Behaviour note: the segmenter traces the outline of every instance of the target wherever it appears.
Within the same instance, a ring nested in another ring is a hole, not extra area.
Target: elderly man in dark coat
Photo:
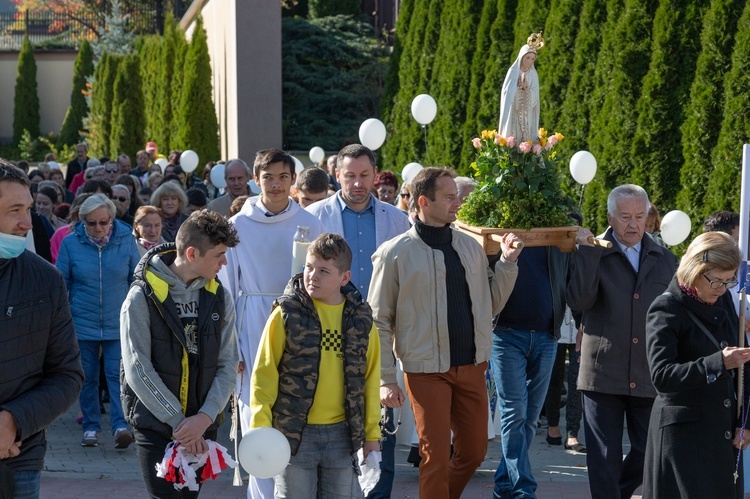
[[[602,238],[613,243],[611,248],[594,247],[589,240],[594,236],[588,229],[581,229],[575,239],[579,246],[572,259],[573,268],[567,291],[567,302],[571,309],[582,314],[583,333],[578,388],[583,394],[588,469],[591,494],[594,499],[628,498],[642,482],[644,457],[651,409],[656,392],[650,379],[646,353],[645,334],[646,314],[650,305],[666,288],[675,272],[677,260],[671,252],[655,243],[644,231],[649,205],[647,193],[639,186],[627,184],[612,189],[607,202],[609,227]],[[627,457],[622,459],[623,424],[626,418],[631,448]]]

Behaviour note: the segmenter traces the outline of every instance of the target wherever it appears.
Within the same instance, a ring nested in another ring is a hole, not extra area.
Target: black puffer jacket
[[[15,259],[0,259],[0,410],[7,410],[13,415],[17,428],[17,437],[22,442],[20,455],[2,462],[15,471],[42,470],[46,441],[44,430],[76,401],[83,382],[83,374],[78,346],[64,282],[58,270],[35,254],[26,251]]]

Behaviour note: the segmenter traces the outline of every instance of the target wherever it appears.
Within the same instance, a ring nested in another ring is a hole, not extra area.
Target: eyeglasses
[[[125,197],[113,197],[112,200],[117,200],[124,203],[125,202],[129,200],[129,198]]]
[[[84,220],[84,224],[85,223],[87,227],[93,228],[97,226],[98,225],[101,227],[106,227],[108,226],[112,223],[111,218],[110,220],[104,221],[94,221]]]
[[[108,173],[114,173],[119,171],[119,168],[115,167],[116,168],[105,168],[105,171]]]
[[[398,195],[402,198],[409,198],[412,196],[408,193],[401,193]]]
[[[720,289],[723,285],[727,289],[735,288],[739,282],[736,280],[729,281],[713,280],[703,273],[703,277],[709,282],[712,289]]]

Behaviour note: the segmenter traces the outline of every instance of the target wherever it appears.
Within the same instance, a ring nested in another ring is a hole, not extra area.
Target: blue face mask
[[[17,236],[8,234],[0,233],[0,259],[11,259],[16,258],[21,255],[26,248],[27,244],[27,240],[26,236]]]

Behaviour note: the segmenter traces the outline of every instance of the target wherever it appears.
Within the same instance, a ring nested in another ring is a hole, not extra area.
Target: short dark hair
[[[206,194],[200,189],[195,187],[187,190],[186,193],[188,200],[188,204],[193,205],[199,207],[205,207],[208,203]]]
[[[327,192],[329,187],[328,174],[320,168],[314,166],[305,169],[300,173],[297,179],[297,187],[298,191],[303,191],[313,193]]]
[[[220,214],[206,209],[194,211],[183,223],[178,230],[175,241],[177,254],[183,257],[188,247],[195,247],[201,255],[205,255],[209,250],[222,243],[230,248],[234,247],[240,242],[235,227]]]
[[[352,253],[350,248],[343,237],[334,233],[324,233],[317,237],[310,245],[308,249],[308,254],[321,258],[327,261],[332,261],[336,267],[341,273],[351,269]]]
[[[366,155],[374,169],[376,166],[376,159],[374,153],[370,149],[363,145],[359,144],[351,144],[346,146],[338,152],[337,159],[337,169],[341,166],[345,157],[359,158],[361,156]]]
[[[94,179],[86,181],[84,185],[81,192],[84,193],[95,193],[99,191],[105,194],[108,198],[112,198],[112,188],[109,183],[103,180]]]
[[[414,178],[411,183],[412,194],[411,199],[415,207],[419,210],[418,200],[422,195],[434,202],[435,198],[436,183],[438,178],[446,176],[451,178],[455,178],[456,174],[454,170],[449,168],[433,167],[428,167],[421,170]]]
[[[740,216],[736,213],[728,211],[719,211],[711,214],[705,221],[702,228],[703,233],[710,232],[723,232],[731,235],[732,231],[740,225]]]
[[[230,218],[235,215],[241,211],[245,203],[250,196],[248,195],[242,195],[244,196],[239,196],[234,199],[230,207],[229,214]]]
[[[42,194],[48,197],[54,205],[58,205],[59,197],[57,190],[49,186],[45,186],[38,189],[37,194]]]
[[[8,161],[4,159],[0,158],[0,182],[12,182],[20,184],[28,188],[30,187],[31,183],[25,172]]]
[[[387,171],[380,171],[375,177],[374,183],[374,187],[377,188],[381,185],[391,186],[398,190],[399,185],[398,180],[394,173]]]
[[[25,173],[28,173],[29,168],[29,164],[26,160],[21,160],[16,163],[16,166],[20,169]]]
[[[275,148],[265,149],[257,151],[254,163],[254,175],[259,178],[261,171],[266,170],[270,164],[281,162],[285,164],[289,169],[291,174],[295,175],[295,162],[291,155],[281,149]]]

